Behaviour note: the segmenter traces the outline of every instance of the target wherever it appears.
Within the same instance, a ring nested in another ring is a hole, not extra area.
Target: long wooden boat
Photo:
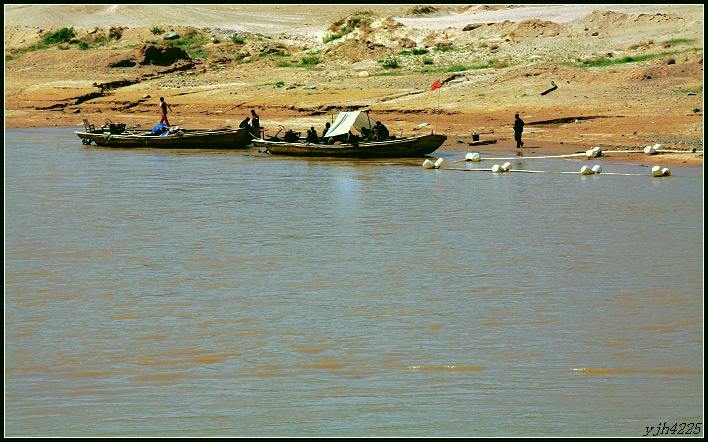
[[[443,135],[429,134],[411,137],[390,139],[383,141],[369,141],[331,145],[327,144],[308,143],[304,141],[290,142],[259,139],[253,139],[253,145],[263,152],[278,155],[328,157],[373,158],[387,158],[418,157],[427,155],[435,151],[443,144],[447,137]]]
[[[377,131],[380,121],[375,127],[368,111],[340,112],[333,124],[324,135],[321,143],[310,143],[291,130],[286,132],[282,139],[277,136],[266,139],[254,139],[253,144],[261,151],[277,155],[324,157],[380,158],[418,157],[427,155],[438,149],[445,141],[447,137],[443,135],[431,134],[408,137],[396,137],[384,135],[382,139],[374,139],[374,135]],[[362,136],[354,135],[352,130],[358,131]]]
[[[248,128],[233,129],[228,127],[216,129],[179,129],[174,132],[158,135],[146,130],[124,131],[120,133],[113,133],[104,130],[82,131],[75,132],[85,145],[95,144],[102,147],[121,148],[142,148],[146,147],[155,148],[188,149],[238,149],[252,147],[252,136]]]

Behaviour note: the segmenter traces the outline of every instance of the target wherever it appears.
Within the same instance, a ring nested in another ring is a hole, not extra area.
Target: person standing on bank
[[[167,117],[167,111],[168,107],[172,112],[172,109],[170,105],[164,101],[164,97],[160,97],[160,102],[159,106],[160,110],[162,116],[161,117],[160,123],[164,123],[168,126],[170,126],[170,124]]]
[[[515,148],[521,148],[524,144],[521,138],[522,138],[523,128],[525,124],[523,120],[520,117],[518,113],[515,116],[515,121],[513,126],[514,130],[515,138],[517,144]]]

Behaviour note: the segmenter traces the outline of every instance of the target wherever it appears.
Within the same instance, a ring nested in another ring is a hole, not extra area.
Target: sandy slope
[[[190,127],[238,124],[251,108],[258,108],[264,125],[275,132],[279,126],[302,130],[313,125],[318,127],[342,109],[365,108],[380,116],[395,134],[410,134],[421,123],[449,137],[441,151],[467,151],[472,130],[499,142],[478,150],[515,151],[510,126],[517,111],[527,123],[525,153],[571,153],[599,145],[605,149],[638,149],[658,143],[672,149],[703,151],[703,5],[523,5],[519,6],[437,5],[438,13],[422,15],[410,13],[414,5],[365,5],[378,18],[368,33],[357,32],[325,46],[321,37],[333,23],[363,8],[355,5],[213,5],[209,6],[105,5],[5,5],[5,52],[40,41],[39,30],[74,26],[80,34],[122,26],[123,37],[107,46],[86,51],[53,49],[29,52],[5,62],[5,127],[76,126],[85,118],[100,124],[106,118],[131,124],[151,125],[157,122],[157,98],[163,95],[175,110],[172,122]],[[222,41],[213,48],[224,53],[223,60],[199,59],[189,71],[174,71],[161,67],[107,68],[107,62],[156,37],[149,30],[156,26],[183,31],[191,25]],[[405,38],[429,50],[430,67],[492,63],[493,67],[456,72],[426,72],[420,57],[399,55]],[[313,53],[323,62],[311,68],[281,68],[277,59],[256,56],[258,51],[277,42],[288,48],[292,64]],[[641,63],[628,63],[602,68],[582,68],[569,62],[609,55],[616,57],[662,54]],[[239,48],[228,42],[233,33],[250,33],[265,42]],[[661,156],[664,163],[702,164],[702,154]],[[386,57],[397,57],[408,75],[390,75],[380,61]],[[99,84],[135,83],[106,89],[103,95],[88,99]],[[234,62],[233,54],[251,49],[252,63]],[[433,93],[428,87],[439,78],[444,87]],[[439,53],[435,47],[450,44],[457,50]],[[462,30],[473,22],[485,25],[471,31]],[[553,81],[559,88],[542,97]]]

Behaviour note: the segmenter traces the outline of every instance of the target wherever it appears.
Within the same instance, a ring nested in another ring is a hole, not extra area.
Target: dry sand
[[[646,145],[662,144],[664,148],[687,152],[648,157],[642,154],[607,154],[604,161],[629,161],[645,164],[702,166],[703,156],[703,5],[436,5],[423,15],[417,5],[5,5],[5,127],[81,127],[84,118],[99,126],[107,119],[150,128],[159,121],[157,106],[160,95],[172,106],[171,123],[190,128],[236,125],[255,107],[270,135],[282,127],[303,131],[313,125],[319,130],[341,110],[368,109],[398,136],[429,130],[449,136],[438,152],[521,154],[569,154],[599,146],[604,150],[643,150]],[[192,54],[191,64],[109,67],[109,62],[132,57],[141,45],[162,40],[150,31],[156,27],[186,35],[195,31],[217,41],[205,45],[205,53]],[[81,40],[109,35],[111,27],[122,30],[122,37],[82,51],[74,45],[20,53],[21,49],[40,42],[46,32],[72,26]],[[335,22],[365,9],[374,22],[326,45],[323,38]],[[643,61],[600,67],[581,67],[582,60],[651,56]],[[527,123],[523,149],[515,149],[511,124],[517,111]],[[473,130],[484,140],[498,140],[495,145],[469,146]],[[489,66],[483,69],[446,70],[450,65]],[[386,58],[398,61],[399,67],[386,69],[383,65]],[[428,54],[411,56],[411,42]],[[430,85],[439,78],[444,86],[431,92]],[[246,37],[243,45],[231,42],[234,35]],[[318,65],[303,65],[306,58],[318,58]],[[553,81],[557,89],[543,96]]]

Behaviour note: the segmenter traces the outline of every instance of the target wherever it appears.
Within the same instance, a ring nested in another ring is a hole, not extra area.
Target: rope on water
[[[504,172],[531,173],[558,174],[575,174],[588,175],[588,173],[584,173],[581,171],[552,171],[530,170],[513,169],[509,169]],[[445,168],[442,170],[452,170],[474,172],[496,172],[492,169],[474,169],[452,168]],[[595,172],[590,174],[596,174],[622,176],[647,176],[644,174],[620,173],[608,173],[604,172],[600,173]]]
[[[497,161],[506,160],[533,159],[565,158],[585,156],[585,153],[578,153],[574,154],[556,155],[547,156],[543,156],[521,157],[498,157],[478,158],[479,161],[484,160],[499,160]],[[475,159],[465,158],[467,159],[451,161],[451,163],[465,162],[470,161],[475,161]]]
[[[651,150],[647,152],[643,150],[623,150],[601,151],[594,151],[590,150],[584,153],[579,153],[559,155],[533,156],[498,157],[482,157],[478,154],[474,153],[468,153],[465,159],[451,161],[451,163],[456,163],[472,161],[486,161],[493,160],[497,161],[508,160],[522,160],[541,159],[564,158],[582,157],[585,156],[589,158],[602,156],[606,154],[619,153],[631,153],[629,154],[641,153],[647,155],[652,155],[666,153],[689,154],[703,154],[703,150],[699,151],[667,150],[662,149],[660,150]]]
[[[496,164],[490,169],[445,168],[445,170],[472,171],[482,171],[496,173],[512,172],[529,173],[564,174],[578,174],[585,175],[602,174],[602,168],[598,163],[591,168],[585,164],[579,171],[566,171],[554,172],[548,171],[526,170],[522,169],[514,170],[510,161],[501,165]],[[424,169],[441,169],[445,162],[444,158],[439,158],[434,162],[427,158],[422,165]],[[667,168],[663,168],[657,165],[652,168],[652,174],[654,177],[671,176],[671,171]],[[605,175],[628,176],[643,176],[643,174],[611,173],[605,173]]]

